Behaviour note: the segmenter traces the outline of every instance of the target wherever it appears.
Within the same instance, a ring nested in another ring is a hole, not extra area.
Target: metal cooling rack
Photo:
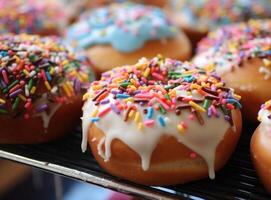
[[[165,187],[149,187],[136,184],[111,176],[100,168],[89,151],[82,155],[80,147],[81,139],[81,130],[78,126],[71,135],[66,138],[56,142],[46,144],[30,145],[0,145],[0,157],[22,163],[48,171],[66,176],[72,178],[101,186],[125,193],[149,199],[226,199],[244,199],[267,200],[271,198],[265,191],[261,185],[257,177],[250,160],[249,147],[250,137],[255,127],[251,126],[244,130],[236,151],[227,165],[221,171],[216,174],[216,180],[211,180],[207,179],[193,182],[188,184]]]

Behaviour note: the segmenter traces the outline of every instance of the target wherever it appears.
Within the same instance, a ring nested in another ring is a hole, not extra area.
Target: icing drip
[[[199,66],[208,66],[215,67],[216,72],[220,75],[233,70],[233,69],[241,66],[243,62],[251,58],[260,58],[263,62],[263,66],[259,66],[259,73],[263,74],[266,80],[270,77],[271,63],[270,59],[271,53],[271,21],[267,20],[263,21],[259,20],[252,20],[247,23],[242,23],[226,26],[216,31],[212,32],[204,39],[198,44],[197,54],[192,62]]]
[[[105,161],[109,160],[111,155],[111,151],[110,147],[111,143],[114,139],[119,139],[132,149],[141,157],[142,169],[148,170],[152,153],[162,136],[165,135],[176,137],[177,141],[185,145],[204,158],[208,166],[210,179],[215,177],[214,170],[214,163],[216,147],[224,137],[226,131],[230,128],[230,124],[221,117],[219,118],[214,117],[209,119],[206,115],[202,117],[205,122],[204,129],[196,120],[190,121],[189,118],[190,111],[183,111],[181,116],[176,116],[174,112],[167,115],[167,124],[166,128],[161,128],[158,124],[153,127],[146,127],[141,131],[138,130],[136,123],[132,122],[127,123],[123,121],[123,116],[118,115],[112,111],[101,120],[94,124],[105,133],[105,139],[101,141],[98,147],[99,154],[103,157]],[[95,108],[94,103],[90,98],[86,103],[83,109],[83,133],[82,150],[85,151],[86,149],[88,129],[91,123],[89,117]],[[188,121],[190,126],[184,134],[180,134],[176,126],[180,121]],[[105,152],[102,151],[102,143],[105,143]],[[143,109],[139,107],[141,115],[143,115]],[[114,99],[110,97],[110,102],[113,103]],[[214,133],[213,129],[214,127],[218,127]],[[153,118],[157,118],[157,114],[155,114]],[[218,113],[222,115],[222,111]]]
[[[171,38],[175,36],[178,29],[171,23],[161,9],[155,7],[140,5],[142,4],[124,3],[122,4],[114,4],[96,9],[84,14],[78,22],[72,26],[70,28],[67,32],[67,40],[75,44],[80,48],[87,48],[94,45],[110,45],[119,51],[124,52],[131,52],[141,48],[145,42],[150,40],[165,39]]]
[[[262,105],[260,110],[258,114],[258,120],[261,122],[260,127],[260,131],[270,138],[271,136],[271,101],[267,101],[266,103]]]
[[[35,117],[41,117],[43,122],[44,132],[47,133],[47,130],[49,126],[51,119],[59,108],[61,107],[61,104],[53,104],[47,107],[49,111],[47,111],[41,112],[34,115],[32,116]],[[46,103],[48,98],[47,95],[48,94],[43,94],[41,98],[34,104],[39,105],[44,105],[44,103]]]
[[[232,22],[245,21],[252,18],[267,18],[271,16],[271,6],[269,0],[206,0],[171,0],[171,7],[176,13],[181,15],[183,20],[186,24],[188,26],[204,32],[217,28],[219,26],[232,23]]]
[[[92,86],[83,98],[87,100],[83,108],[82,127],[83,125],[82,150],[85,151],[87,147],[87,143],[89,127],[93,123],[105,134],[103,139],[99,141],[98,150],[100,156],[107,162],[111,156],[111,144],[114,139],[118,139],[127,145],[137,153],[140,157],[143,170],[149,170],[150,164],[151,156],[159,141],[164,136],[170,136],[176,138],[176,140],[186,146],[199,155],[205,160],[208,167],[210,178],[214,178],[215,174],[214,167],[215,154],[217,146],[223,139],[226,132],[231,128],[235,133],[236,129],[232,118],[231,109],[240,108],[238,95],[235,95],[231,89],[224,87],[224,83],[220,82],[220,78],[213,74],[207,75],[207,71],[198,68],[188,63],[182,63],[178,61],[156,57],[149,61],[145,58],[141,59],[136,65],[117,68],[103,74],[101,80],[93,82]],[[106,150],[103,152],[103,144]],[[213,127],[217,127],[215,132]]]

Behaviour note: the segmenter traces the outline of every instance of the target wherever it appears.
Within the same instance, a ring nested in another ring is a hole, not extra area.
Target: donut
[[[77,48],[86,50],[87,54],[99,72],[103,72],[109,70],[114,66],[121,66],[127,64],[133,64],[140,58],[144,56],[148,58],[152,58],[158,54],[163,54],[168,57],[183,60],[188,59],[190,56],[191,49],[189,41],[185,35],[174,26],[162,11],[162,10],[156,7],[146,6],[140,4],[128,3],[124,3],[120,4],[113,4],[96,9],[85,13],[78,22],[68,29],[66,35],[66,40]]]
[[[58,35],[62,34],[62,29],[64,28],[65,22],[66,14],[61,5],[58,1],[48,0],[45,1],[41,0],[0,0],[0,33],[12,33],[17,34],[21,33],[36,34],[45,36],[50,35]]]
[[[112,3],[119,3],[128,2],[130,1],[128,0],[86,0],[86,3],[87,7],[94,8],[92,7],[104,5]],[[130,2],[134,2],[144,4],[152,5],[156,6],[163,7],[166,5],[166,0],[131,0]]]
[[[215,74],[199,68],[187,62],[183,62],[167,58],[157,57],[150,60],[142,57],[137,64],[123,66],[104,73],[99,81],[94,81],[88,91],[84,96],[85,102],[83,109],[82,125],[83,129],[82,150],[86,151],[88,142],[94,156],[102,168],[115,176],[145,185],[170,185],[183,183],[207,177],[215,178],[215,171],[223,167],[234,150],[240,135],[242,121],[239,109],[241,106],[239,102],[240,96],[234,93],[232,89],[225,86],[224,82]]]
[[[28,35],[24,34],[18,35],[7,34],[5,35],[0,35],[0,61],[1,65],[0,72],[0,123],[1,129],[0,140],[0,144],[11,143],[23,144],[32,143],[47,142],[65,135],[71,131],[80,119],[83,95],[89,86],[89,81],[93,80],[93,75],[87,59],[80,55],[75,55],[71,49],[62,42],[62,40],[56,37],[40,37],[36,35]]]
[[[266,102],[266,103],[262,105],[258,115],[258,119],[261,123],[255,131],[252,137],[251,142],[251,157],[254,164],[255,169],[261,180],[264,186],[269,193],[271,193],[271,182],[270,178],[271,174],[270,170],[271,164],[271,157],[270,153],[271,147],[271,100],[270,100]]]
[[[224,25],[236,22],[243,22],[248,20],[252,18],[266,18],[271,17],[271,5],[269,0],[170,0],[169,9],[172,14],[172,19],[175,19],[175,22],[182,28],[194,45],[210,31],[211,31],[222,25]]]
[[[246,23],[239,23],[226,26],[208,34],[209,35],[199,43],[197,53],[193,61],[196,65],[214,67],[216,71],[230,87],[234,88],[236,92],[242,96],[243,112],[245,113],[244,117],[251,121],[257,121],[257,115],[258,109],[262,103],[270,99],[271,99],[271,91],[268,89],[271,84],[271,20],[252,20]]]

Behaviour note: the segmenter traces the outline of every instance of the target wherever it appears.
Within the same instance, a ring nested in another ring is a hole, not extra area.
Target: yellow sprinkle
[[[134,102],[134,99],[131,97],[125,99],[122,101],[127,102]]]
[[[168,94],[171,96],[176,96],[176,90],[171,90]]]
[[[65,60],[61,63],[64,67],[64,65],[68,64],[68,60]]]
[[[148,64],[149,63],[138,63],[135,65],[137,69],[141,69],[145,68]]]
[[[92,88],[94,90],[98,90],[102,88],[102,85],[93,85]]]
[[[23,96],[24,95],[19,94],[18,96],[24,101],[28,100]]]
[[[143,130],[144,126],[142,122],[140,122],[139,124],[138,122],[137,128],[138,126],[138,130],[141,130],[139,131]]]
[[[29,72],[25,69],[24,68],[23,73],[28,76],[29,74]]]
[[[241,96],[236,94],[233,94],[233,97],[239,100],[241,99]]]
[[[184,129],[182,125],[177,125],[177,129],[179,130],[179,133],[184,133]]]
[[[67,82],[65,83],[67,86],[68,90],[72,93],[74,92],[73,86],[72,86],[71,82]]]
[[[144,77],[148,77],[150,73],[150,68],[148,68],[150,67],[146,68],[146,70],[145,70],[143,75]]]
[[[93,117],[97,116],[98,112],[98,108],[96,107],[94,111],[92,112],[91,116]]]
[[[33,86],[30,91],[31,94],[34,94],[36,90],[36,88],[37,87]]]
[[[138,112],[136,112],[134,119],[135,122],[138,123],[140,122],[140,113]]]
[[[265,107],[270,107],[271,103],[271,100],[270,100],[265,103]]]
[[[263,59],[263,62],[266,67],[270,67],[271,65],[271,61],[268,59]]]
[[[190,105],[195,109],[201,112],[206,112],[206,110],[205,109],[194,102],[193,101],[189,101],[189,105]]]
[[[201,89],[201,86],[197,84],[191,84],[190,89]]]
[[[86,73],[80,73],[80,77],[81,77],[80,81],[83,82],[88,82],[88,74]]]
[[[133,85],[130,85],[126,88],[132,89],[130,90],[134,91],[138,89]]]
[[[52,76],[55,72],[54,68],[51,68],[49,73],[50,73]]]
[[[130,110],[129,114],[129,118],[132,118],[135,113],[135,111],[134,110]]]
[[[48,81],[45,81],[45,85],[48,91],[52,90],[51,89],[51,87]]]
[[[121,77],[120,77],[113,79],[112,82],[116,83],[120,81],[123,81],[123,78]]]
[[[130,79],[130,82],[134,85],[136,85],[136,81],[134,79]]]
[[[212,63],[210,64],[205,67],[204,68],[208,71],[213,71],[215,67],[215,65],[216,64]]]
[[[84,94],[82,100],[83,98],[83,101],[87,100],[90,96],[90,94],[88,92]]]
[[[68,88],[67,89],[67,85],[63,84],[62,87],[64,90],[67,96],[70,97],[71,95],[71,94]]]
[[[217,87],[222,87],[224,85],[222,84],[224,83],[220,82],[214,85]]]
[[[5,104],[7,102],[5,100],[0,98],[0,102],[1,104]]]

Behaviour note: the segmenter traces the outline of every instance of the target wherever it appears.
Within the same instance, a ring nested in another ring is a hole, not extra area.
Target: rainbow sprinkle
[[[220,75],[224,71],[232,71],[236,67],[241,67],[244,61],[249,60],[253,58],[260,58],[263,62],[262,66],[259,66],[259,72],[264,74],[264,79],[271,78],[271,20],[251,20],[246,23],[240,23],[232,25],[225,26],[215,31],[209,33],[207,37],[202,40],[198,45],[197,51],[197,55],[194,60],[194,63],[198,65],[207,65],[211,68],[215,66],[217,71]]]
[[[219,26],[229,24],[235,22],[239,22],[246,21],[253,18],[266,18],[271,17],[271,5],[269,0],[180,0],[170,0],[171,4],[171,8],[178,14],[182,15],[182,20],[185,20],[187,24],[191,27],[203,32],[207,32],[209,30],[213,30]]]
[[[47,2],[49,1],[35,0],[0,0],[0,33],[13,33],[20,34],[18,33],[41,34],[59,34],[65,20],[66,15],[61,5],[57,1],[53,1]]]
[[[150,60],[143,58],[137,64],[130,66],[119,67],[107,72],[103,73],[101,79],[92,83],[91,88],[84,98],[91,98],[95,105],[95,109],[91,117],[91,122],[97,122],[109,113],[114,112],[121,116],[125,122],[129,122],[134,121],[137,125],[138,129],[142,130],[146,127],[152,127],[157,125],[162,128],[167,126],[167,114],[172,112],[177,115],[181,115],[183,110],[189,110],[191,114],[189,116],[189,120],[197,120],[202,126],[205,123],[202,115],[219,118],[222,111],[224,119],[233,125],[231,110],[240,108],[241,106],[239,102],[240,96],[234,94],[232,89],[225,87],[225,83],[215,74],[204,69],[199,68],[187,62],[183,63],[179,61],[158,56]],[[189,128],[186,122],[181,121],[176,127],[182,135]],[[160,74],[158,76],[152,74]]]
[[[16,117],[22,114],[26,118],[41,112],[47,112],[50,108],[49,103],[65,103],[73,100],[75,96],[80,95],[85,91],[88,86],[88,82],[93,79],[93,74],[90,69],[87,59],[77,56],[63,44],[59,38],[55,37],[41,37],[33,35],[4,35],[0,36],[0,114],[7,114]],[[40,101],[44,94],[48,95],[45,100]]]

